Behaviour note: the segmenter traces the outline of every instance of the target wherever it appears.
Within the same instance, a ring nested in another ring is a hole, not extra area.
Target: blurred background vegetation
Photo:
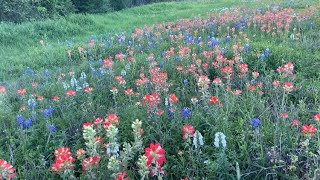
[[[0,21],[11,22],[19,23],[19,22],[36,20],[50,18],[56,18],[67,15],[73,13],[102,13],[121,10],[131,7],[160,2],[179,1],[183,0],[0,0]]]

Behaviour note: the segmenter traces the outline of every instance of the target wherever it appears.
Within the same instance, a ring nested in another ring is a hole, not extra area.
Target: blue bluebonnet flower
[[[29,67],[27,67],[26,70],[27,73],[31,74],[32,72],[31,68]]]
[[[200,146],[203,146],[204,145],[203,138],[202,134],[198,131],[197,130],[194,134],[193,141],[193,146],[196,148],[198,148],[198,144]]]
[[[53,133],[57,131],[56,125],[55,127],[53,124],[52,124],[48,125],[48,127],[49,131]]]
[[[225,48],[221,48],[221,51],[223,55],[227,52],[227,49]]]
[[[34,121],[35,120],[31,118],[29,119],[23,122],[25,123],[23,124],[26,129],[30,128],[32,125]]]
[[[250,49],[250,45],[248,44],[246,44],[245,49],[246,53],[249,53],[251,48]]]
[[[201,42],[201,37],[198,37],[198,44],[202,43]]]
[[[51,116],[54,111],[54,108],[50,107],[49,108],[44,110],[43,113],[44,118],[47,118]]]
[[[196,131],[197,137],[198,135],[199,145],[202,146],[204,145],[203,137],[202,134],[198,131]]]
[[[214,47],[220,44],[220,43],[219,39],[213,38],[215,39],[212,39],[211,43],[211,47]]]
[[[164,59],[167,55],[167,52],[164,51],[162,54],[162,55]]]
[[[87,52],[87,53],[89,56],[92,55],[92,51],[89,49]]]
[[[24,123],[25,119],[22,115],[18,115],[16,118],[17,122],[19,127],[22,127]]]
[[[31,109],[35,107],[37,104],[35,100],[33,99],[29,99],[28,102],[28,104]]]
[[[196,132],[195,134],[194,132],[193,141],[193,145],[196,149],[198,147],[197,136]]]
[[[265,59],[266,61],[266,57],[263,53],[260,57],[260,59],[264,61]]]
[[[104,60],[100,59],[98,61],[99,66],[101,67],[103,65],[103,61]]]
[[[241,22],[239,22],[236,27],[238,29],[242,29],[243,27]]]
[[[221,143],[223,148],[226,148],[226,138],[225,140],[226,136],[221,132],[217,132],[216,134],[215,132],[215,139],[214,143],[215,147],[219,148],[220,146],[220,141]]]
[[[29,119],[32,123],[35,121],[35,118],[33,117]]]
[[[125,69],[122,69],[121,72],[121,76],[124,76],[122,77],[126,76],[127,73]]]
[[[162,61],[159,65],[160,68],[163,69],[165,65],[164,61],[163,63]]]
[[[312,23],[310,23],[310,29],[313,29],[314,28],[314,24]]]
[[[115,155],[117,158],[119,155],[119,144],[117,143],[108,143],[107,145],[107,149],[106,153],[108,156]]]
[[[26,68],[26,73],[31,75],[35,75],[35,71],[33,70],[29,67]]]
[[[187,86],[189,82],[186,78],[183,82],[184,86]]]
[[[185,119],[191,118],[192,114],[191,115],[191,110],[188,108],[184,108],[182,111],[182,118]]]
[[[49,75],[50,77],[50,73],[48,69],[47,68],[44,72],[44,75],[48,77]]]
[[[217,27],[217,26],[213,24],[210,26],[211,30],[215,30]]]
[[[232,37],[228,36],[226,38],[226,43],[230,42],[231,38]]]
[[[174,110],[171,106],[168,110],[168,119],[173,119],[174,117]]]
[[[270,55],[271,51],[268,47],[265,51],[265,56],[268,58]]]
[[[260,128],[262,125],[261,120],[258,118],[253,118],[251,123],[254,129]]]

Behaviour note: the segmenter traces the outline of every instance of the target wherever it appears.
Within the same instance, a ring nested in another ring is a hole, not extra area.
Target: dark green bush
[[[13,22],[17,23],[25,21],[36,20],[50,18],[54,18],[67,15],[74,12],[81,13],[103,13],[115,10],[120,10],[131,7],[138,6],[151,3],[163,2],[174,1],[182,1],[180,0],[89,0],[27,0],[0,0],[0,21]]]
[[[74,12],[74,7],[71,0],[22,0],[24,1],[18,0],[0,0],[0,21],[18,22],[48,18],[53,18],[67,15],[68,14]]]

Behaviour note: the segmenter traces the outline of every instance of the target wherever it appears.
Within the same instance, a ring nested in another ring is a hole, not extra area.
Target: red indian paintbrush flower
[[[189,125],[185,125],[182,130],[184,134],[183,135],[183,139],[187,139],[189,137],[194,137],[194,134],[195,130],[193,126]]]
[[[131,179],[125,176],[127,175],[126,171],[123,172],[118,174],[118,175],[115,180],[129,180]]]
[[[145,155],[148,159],[147,164],[150,168],[153,165],[151,164],[156,164],[161,167],[164,162],[166,162],[165,154],[166,152],[161,146],[159,143],[155,144],[151,143],[149,147],[147,148],[145,148]]]
[[[297,119],[296,119],[292,121],[292,125],[293,127],[297,127],[299,125],[300,121]]]
[[[103,123],[103,119],[101,117],[97,117],[99,118],[96,118],[94,122],[95,126],[99,126]]]
[[[73,162],[77,160],[76,159],[72,157],[72,153],[70,152],[70,148],[66,147],[62,147],[58,149],[57,149],[54,154],[55,154],[56,160],[54,164],[53,165],[51,170],[56,173],[59,174],[64,171],[67,170],[73,170],[74,168]]]
[[[27,92],[24,88],[20,88],[18,91],[18,95],[26,95],[27,93]]]
[[[84,90],[85,93],[91,93],[93,90],[94,89],[90,87],[86,87]]]
[[[97,167],[98,166],[101,159],[99,156],[93,156],[95,157],[90,157],[84,160],[83,163],[82,169],[85,171],[88,170],[92,170],[92,169]]]
[[[4,86],[0,86],[0,96],[1,96],[7,93],[6,88]]]
[[[129,89],[125,90],[125,95],[129,96],[133,96],[135,94],[133,90],[134,89]]]
[[[91,127],[92,127],[92,123],[91,122],[87,122],[83,124],[83,129],[85,129]]]
[[[171,104],[175,104],[179,102],[179,100],[175,94],[170,94],[169,101]]]
[[[77,92],[76,94],[76,91],[72,90],[68,90],[66,94],[68,97],[72,96],[76,96]]]
[[[77,159],[83,159],[85,156],[87,152],[82,148],[81,148],[77,150]]]
[[[109,123],[119,125],[119,118],[120,117],[116,116],[116,114],[112,114],[108,115],[105,119],[106,124],[108,121]]]
[[[15,168],[9,163],[6,161],[2,159],[0,159],[0,180],[5,179],[11,179],[16,178]]]
[[[313,117],[315,121],[320,121],[320,114],[315,114],[317,115],[313,115],[315,116]]]
[[[160,95],[156,93],[154,93],[146,95],[143,99],[145,105],[146,103],[149,107],[153,108],[157,107],[160,103],[161,102]]]
[[[311,125],[305,125],[302,127],[302,131],[303,135],[308,135],[312,138],[317,131],[317,129]]]
[[[283,112],[283,114],[282,112],[280,116],[283,118],[288,118],[288,114],[285,112]]]
[[[220,104],[220,102],[218,98],[219,97],[213,96],[212,96],[209,101],[212,105],[216,105]]]
[[[210,80],[207,76],[200,76],[197,83],[198,87],[202,89],[208,89],[209,88]]]
[[[283,88],[285,91],[286,92],[290,92],[296,89],[291,82],[285,82],[283,86]]]
[[[59,96],[54,96],[53,99],[55,101],[59,101],[60,100]]]

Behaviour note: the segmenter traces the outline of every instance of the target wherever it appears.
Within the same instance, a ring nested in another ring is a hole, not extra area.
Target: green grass
[[[174,21],[183,18],[190,18],[200,16],[204,16],[211,12],[221,10],[221,8],[230,7],[238,5],[246,5],[244,6],[254,5],[254,3],[243,3],[240,1],[227,1],[219,0],[217,1],[185,2],[173,3],[165,3],[153,4],[129,9],[117,12],[107,14],[89,15],[77,14],[55,20],[48,20],[33,22],[28,22],[20,24],[12,24],[4,23],[0,24],[0,81],[6,81],[20,76],[27,66],[35,70],[47,69],[53,68],[66,63],[68,60],[65,52],[66,50],[65,40],[70,40],[73,38],[78,42],[82,43],[89,39],[91,35],[105,34],[109,32],[119,32],[122,30],[129,32],[136,27],[148,26],[159,23]],[[40,45],[40,40],[45,41],[45,46]]]

